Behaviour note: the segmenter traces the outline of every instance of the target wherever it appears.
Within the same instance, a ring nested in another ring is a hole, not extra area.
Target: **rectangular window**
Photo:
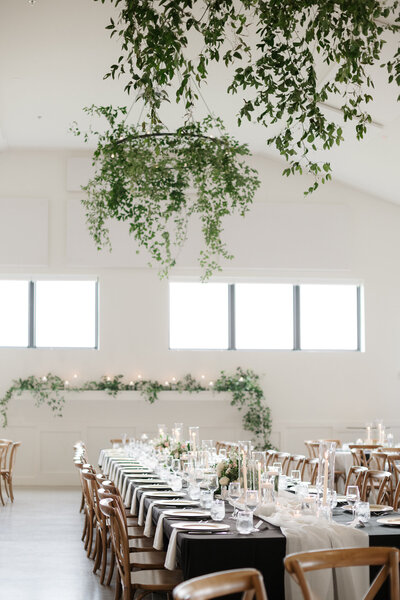
[[[318,285],[306,284],[300,286],[300,348],[307,350],[358,350],[358,290],[356,285]]]
[[[93,280],[89,281],[77,280],[72,281],[60,280],[42,280],[38,281],[18,280],[0,280],[0,346],[4,347],[51,348],[97,348],[98,311],[97,290],[97,281]]]
[[[96,281],[51,281],[37,281],[36,286],[36,320],[35,324],[36,340],[36,347],[60,347],[96,348]]]
[[[170,349],[228,349],[228,285],[220,283],[170,283]]]
[[[235,337],[237,349],[293,349],[293,286],[289,284],[265,284],[249,283],[249,284],[235,284]]]
[[[179,282],[170,284],[170,349],[278,350],[348,350],[352,351],[361,350],[361,287],[353,284],[304,284],[300,285],[263,283],[240,283],[234,284],[212,283],[203,284]]]
[[[29,343],[29,281],[5,280],[0,280],[0,346],[5,347],[27,347]]]

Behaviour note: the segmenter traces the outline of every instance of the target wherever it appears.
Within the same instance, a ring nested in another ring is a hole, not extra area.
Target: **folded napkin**
[[[270,523],[280,527],[286,538],[286,554],[323,549],[357,547],[368,547],[369,539],[366,533],[356,529],[323,520],[311,515],[294,516],[290,510],[278,508],[277,512],[265,519]],[[369,567],[343,569],[315,571],[307,575],[307,579],[310,583],[316,597],[320,600],[357,600],[363,597],[369,587]],[[285,600],[302,600],[302,595],[299,587],[288,573],[285,573]]]
[[[144,531],[144,535],[147,537],[151,537],[153,533],[154,529],[152,521],[153,506],[155,505],[155,501],[152,501],[149,506],[148,509],[146,517]]]
[[[177,539],[178,529],[174,528],[170,537],[167,551],[164,565],[166,569],[171,570],[175,570],[176,566],[176,551]]]
[[[164,512],[162,512],[159,517],[157,524],[156,529],[154,536],[153,547],[157,550],[163,550],[164,545],[163,540],[164,538],[163,523],[165,516]]]
[[[139,526],[143,526],[144,522],[144,511],[145,507],[144,503],[146,496],[150,494],[152,492],[143,492],[143,493],[140,499],[139,509],[138,516],[138,524]]]

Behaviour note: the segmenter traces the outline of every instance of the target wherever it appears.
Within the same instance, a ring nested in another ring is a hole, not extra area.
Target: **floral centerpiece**
[[[166,450],[166,448],[169,452],[171,448],[171,440],[168,434],[166,434],[155,440],[154,445],[155,450],[160,450],[158,451]]]
[[[172,457],[176,459],[180,458],[189,451],[189,444],[186,442],[178,441],[176,442],[172,442],[172,443],[170,447],[170,453]]]
[[[216,470],[219,482],[220,488],[223,486],[228,486],[232,482],[237,481],[239,477],[238,466],[238,457],[236,452],[231,452],[227,457],[227,458],[217,464]]]

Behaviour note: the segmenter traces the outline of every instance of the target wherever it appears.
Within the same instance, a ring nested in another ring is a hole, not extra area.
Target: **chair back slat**
[[[197,577],[184,582],[175,587],[173,591],[173,596],[174,600],[209,600],[233,594],[243,593],[242,600],[251,600],[255,597],[256,600],[267,600],[267,596],[262,576],[260,572],[252,568],[240,569],[225,571]]]
[[[383,547],[369,547],[367,548],[350,548],[330,550],[315,551],[291,554],[284,559],[284,564],[286,569],[300,587],[304,600],[316,600],[311,587],[305,576],[307,572],[325,569],[331,569],[360,566],[383,566],[362,600],[373,600],[387,578],[390,577],[390,600],[398,600],[400,596],[399,579],[399,567],[400,553],[397,548]]]

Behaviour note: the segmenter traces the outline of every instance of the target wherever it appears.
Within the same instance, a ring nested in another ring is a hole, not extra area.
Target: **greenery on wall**
[[[249,209],[259,182],[256,171],[248,166],[242,158],[250,155],[247,147],[226,134],[221,120],[207,117],[201,122],[188,122],[173,132],[167,132],[161,124],[135,126],[126,124],[127,108],[93,107],[84,109],[90,116],[104,117],[107,123],[107,130],[91,130],[82,135],[87,143],[93,135],[98,142],[92,158],[96,173],[83,189],[88,195],[83,201],[89,230],[99,249],[110,244],[108,225],[110,219],[127,222],[131,233],[141,247],[146,248],[154,262],[160,264],[160,275],[167,275],[187,237],[187,229],[191,217],[197,217],[201,226],[203,245],[199,258],[204,280],[208,279],[214,271],[221,269],[219,260],[232,258],[222,239],[224,218],[235,213],[244,216]],[[75,123],[71,131],[78,136],[83,134]]]
[[[400,30],[399,2],[395,0],[275,0],[221,0],[217,2],[193,0],[94,0],[115,5],[120,13],[107,26],[111,36],[119,40],[121,47],[119,58],[104,77],[123,77],[126,92],[135,90],[144,101],[152,124],[160,123],[160,109],[164,102],[176,99],[189,113],[199,98],[201,84],[207,82],[209,70],[213,63],[223,63],[233,74],[227,92],[245,97],[238,116],[239,124],[245,119],[263,124],[267,129],[276,124],[271,133],[266,129],[267,144],[274,146],[289,163],[283,174],[302,173],[304,168],[314,176],[315,180],[308,193],[332,177],[330,163],[318,161],[318,151],[330,149],[343,141],[342,123],[327,118],[323,104],[332,104],[340,110],[343,118],[338,121],[354,121],[357,139],[362,139],[371,120],[368,106],[373,98],[374,83],[371,78],[370,65],[381,64],[390,82],[400,83],[400,48],[395,44],[394,55],[384,56],[386,39]],[[192,49],[201,48],[196,55]]]
[[[113,377],[103,377],[98,381],[89,381],[77,386],[71,386],[58,376],[50,373],[42,378],[34,376],[23,379],[14,380],[11,386],[0,400],[0,414],[3,420],[3,427],[7,426],[7,415],[8,407],[10,400],[26,391],[32,393],[37,407],[47,404],[56,416],[61,416],[65,402],[64,393],[68,391],[76,391],[95,390],[104,391],[115,397],[121,391],[137,390],[150,403],[154,403],[158,397],[158,393],[162,391],[193,392],[192,393],[210,390],[210,386],[206,386],[198,381],[188,374],[180,380],[172,382],[167,385],[154,380],[141,379],[134,382],[125,383],[123,375],[117,375]],[[243,412],[243,428],[253,434],[255,446],[259,449],[267,449],[271,447],[269,440],[272,428],[270,409],[265,403],[264,393],[259,383],[259,376],[251,370],[245,370],[238,367],[233,375],[227,375],[223,370],[211,388],[217,392],[232,392],[231,404]]]

